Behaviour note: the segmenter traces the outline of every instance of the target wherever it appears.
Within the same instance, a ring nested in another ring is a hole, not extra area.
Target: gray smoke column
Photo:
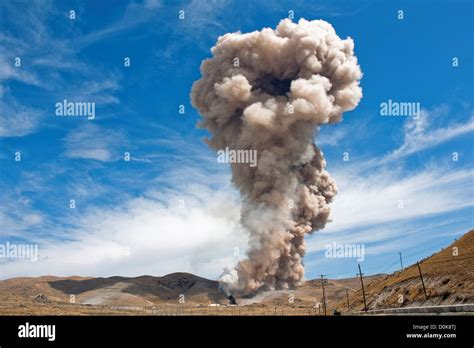
[[[207,142],[212,149],[257,150],[258,165],[254,167],[240,163],[231,163],[233,184],[239,189],[242,199],[241,222],[249,232],[250,243],[247,258],[231,269],[226,269],[220,278],[221,288],[229,294],[246,295],[261,290],[284,289],[300,285],[304,279],[302,260],[306,250],[304,236],[325,227],[330,213],[329,204],[337,194],[337,187],[325,168],[326,164],[322,153],[313,142],[320,125],[340,122],[343,112],[355,108],[363,95],[359,84],[362,74],[353,51],[354,45],[352,38],[340,40],[331,24],[321,20],[309,21],[302,19],[296,24],[284,18],[275,30],[268,28],[245,34],[239,32],[222,35],[211,50],[213,57],[202,62],[201,68],[202,78],[194,83],[191,94],[192,103],[204,117],[199,126],[206,129],[213,135]]]

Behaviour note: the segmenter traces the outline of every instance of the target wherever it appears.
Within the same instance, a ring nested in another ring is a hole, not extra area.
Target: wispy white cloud
[[[125,135],[118,131],[107,129],[89,123],[78,127],[70,132],[64,140],[64,145],[65,149],[64,153],[65,157],[74,158],[91,159],[101,161],[114,161],[120,159],[120,148],[124,148],[126,146],[127,142]]]
[[[119,77],[112,75],[108,77],[104,77],[102,80],[94,81],[86,81],[69,92],[68,94],[73,96],[75,100],[94,102],[100,105],[117,104],[121,101],[115,96],[115,92],[119,90],[120,87],[118,81]]]
[[[329,130],[320,130],[320,134],[316,136],[316,140],[315,141],[318,146],[322,146],[323,148],[326,146],[337,146],[340,142],[346,136],[347,132],[348,131],[344,128],[339,128],[335,130],[327,129]]]
[[[444,127],[434,127],[430,125],[431,118],[443,116],[447,118],[451,111],[447,106],[443,106],[436,109],[429,111],[423,109],[418,118],[410,117],[404,125],[404,141],[402,145],[386,156],[382,159],[382,163],[386,163],[421,151],[438,145],[460,136],[474,131],[474,113],[471,112],[471,116],[466,122],[452,123]]]
[[[151,19],[156,18],[157,12],[162,6],[162,2],[159,0],[146,0],[142,1],[131,1],[127,6],[124,12],[119,19],[104,28],[89,33],[84,35],[77,40],[78,45],[83,48],[103,40],[125,32],[150,21]]]
[[[221,35],[229,31],[235,31],[239,29],[235,27],[229,27],[229,22],[224,19],[226,14],[233,6],[232,2],[228,0],[192,0],[176,8],[176,13],[160,28],[160,32],[166,32],[169,42],[165,48],[161,47],[155,51],[155,56],[161,62],[157,66],[158,69],[173,69],[177,63],[175,56],[179,54],[182,55],[181,50],[191,45],[197,45],[199,49],[205,52],[209,52],[209,45]],[[194,66],[195,63],[190,60],[188,64],[182,59],[189,59],[186,54],[180,61],[180,71]],[[185,10],[185,18],[181,20],[178,19],[178,10]]]
[[[8,61],[5,52],[0,51],[0,82],[7,80],[13,80],[18,81],[24,83],[28,85],[37,86],[41,86],[41,83],[36,75],[31,72],[23,70],[19,67],[15,67],[13,57]]]
[[[3,194],[0,200],[0,237],[28,238],[30,229],[45,221],[45,217],[43,213],[35,208],[31,200],[23,196],[16,197],[16,199],[11,199],[11,192],[7,191],[6,187],[2,187]]]
[[[85,101],[93,101],[102,105],[119,103],[116,93],[119,88],[118,82],[121,77],[116,73],[112,73],[83,61],[79,57],[78,45],[68,37],[62,37],[62,30],[56,30],[52,32],[49,22],[51,18],[65,16],[65,12],[60,14],[51,1],[36,1],[25,6],[20,6],[13,2],[0,4],[5,22],[1,26],[9,29],[0,33],[0,87],[2,98],[2,104],[0,110],[0,136],[23,136],[33,133],[43,125],[46,114],[52,110],[56,99],[85,99]],[[9,88],[11,81],[16,81],[28,86],[21,88],[37,87],[41,92],[41,99],[34,100],[30,99],[27,104],[24,98],[19,98],[19,87]],[[67,31],[67,20],[56,22]],[[17,56],[21,61],[21,66],[15,66],[15,60]],[[76,78],[72,81],[69,75],[73,71]],[[47,107],[47,103],[51,103],[51,107]]]
[[[0,102],[0,137],[20,137],[32,133],[37,127],[42,116],[41,112],[39,110],[22,105],[9,96],[5,96]]]
[[[474,187],[471,185],[474,171],[467,169],[435,169],[429,168],[419,172],[408,174],[403,171],[390,170],[376,171],[372,173],[368,172],[361,176],[352,174],[350,170],[333,173],[340,191],[332,207],[332,214],[333,222],[327,226],[327,231],[336,231],[344,229],[410,219],[458,210],[473,205]]]

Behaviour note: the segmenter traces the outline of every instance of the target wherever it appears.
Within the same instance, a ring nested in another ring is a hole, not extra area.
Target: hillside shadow
[[[121,292],[139,296],[152,297],[156,297],[164,301],[178,299],[182,293],[187,297],[196,296],[207,296],[212,302],[216,302],[227,299],[218,289],[218,282],[199,277],[191,274],[183,273],[174,273],[163,277],[142,276],[133,278],[119,277],[84,279],[86,280],[58,280],[48,282],[51,287],[64,293],[77,295],[89,291],[98,290],[113,286],[118,283],[125,283],[129,286],[120,290]]]

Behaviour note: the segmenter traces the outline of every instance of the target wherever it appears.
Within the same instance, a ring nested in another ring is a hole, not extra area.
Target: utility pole
[[[347,306],[349,313],[350,311],[350,307],[349,300],[348,289],[346,289]]]
[[[403,253],[399,252],[400,262],[402,272],[404,269],[402,261],[402,254]]]
[[[363,280],[362,276],[363,274],[361,270],[360,264],[358,264],[359,272],[357,275],[361,276],[360,277],[361,284],[363,296],[364,306],[364,311],[367,312],[367,307],[366,302],[365,291],[364,287]]]
[[[323,294],[323,301],[324,315],[327,315],[326,301],[325,296],[325,290],[324,285],[327,280],[328,279],[324,279],[324,275],[321,274],[320,276],[321,278],[321,282]]]
[[[417,264],[419,272],[420,277],[422,284],[425,297],[425,301],[426,300],[428,299],[425,286],[423,278],[421,271],[420,265],[418,261],[417,260]]]

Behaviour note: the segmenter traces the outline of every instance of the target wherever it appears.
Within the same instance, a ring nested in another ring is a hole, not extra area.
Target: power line
[[[421,270],[419,262],[417,260],[417,263],[416,263],[418,267],[420,277],[422,284],[425,297],[425,301],[426,300],[428,299],[425,286]]]
[[[350,311],[350,307],[349,298],[348,289],[346,289],[347,306],[349,313]]]
[[[367,307],[366,302],[365,291],[364,287],[363,280],[362,276],[363,274],[361,270],[360,264],[358,264],[359,272],[357,275],[361,276],[360,277],[361,284],[363,296],[364,306],[364,311],[367,312]]]
[[[324,315],[327,315],[327,311],[325,295],[325,288],[324,286],[327,281],[327,279],[323,278],[326,276],[322,274],[320,275],[321,279],[321,283],[323,295],[323,301],[324,311]]]

